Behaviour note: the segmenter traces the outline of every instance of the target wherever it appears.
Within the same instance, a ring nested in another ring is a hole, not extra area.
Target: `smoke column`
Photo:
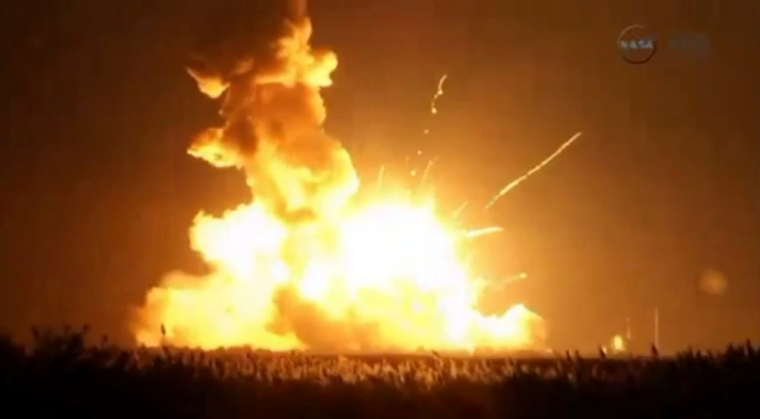
[[[203,40],[188,70],[203,93],[212,98],[221,100],[220,113],[225,123],[221,126],[208,129],[199,135],[190,148],[189,153],[218,167],[235,167],[245,171],[249,185],[255,192],[256,200],[262,200],[276,213],[284,217],[325,216],[340,207],[358,188],[358,180],[349,156],[339,142],[325,134],[322,129],[326,111],[319,90],[332,84],[330,75],[337,65],[336,55],[330,51],[314,50],[308,45],[313,30],[303,1],[271,2],[247,2],[227,11],[211,28],[209,36]]]

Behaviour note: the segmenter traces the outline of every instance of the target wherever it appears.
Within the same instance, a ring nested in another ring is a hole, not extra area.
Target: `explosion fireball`
[[[302,3],[294,5],[286,16],[267,20],[268,33],[207,50],[189,70],[203,93],[212,98],[222,98],[223,127],[207,129],[192,144],[188,153],[220,168],[236,168],[243,172],[255,198],[219,217],[199,213],[190,230],[190,244],[208,264],[210,273],[200,276],[177,272],[167,275],[158,286],[150,290],[131,327],[137,342],[151,346],[165,344],[210,348],[248,345],[271,350],[305,349],[343,351],[360,350],[417,350],[531,349],[541,346],[546,330],[542,319],[520,304],[499,315],[482,315],[476,306],[485,285],[469,272],[462,253],[470,234],[438,215],[433,198],[415,199],[404,193],[379,193],[369,198],[358,198],[359,181],[348,152],[322,129],[326,111],[319,90],[329,85],[338,60],[333,52],[313,49],[308,45],[313,30]]]

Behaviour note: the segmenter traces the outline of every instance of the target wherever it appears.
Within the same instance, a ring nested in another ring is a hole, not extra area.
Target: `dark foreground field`
[[[26,350],[5,338],[0,344],[0,390],[3,418],[28,417],[55,418],[67,415],[94,418],[404,418],[540,418],[555,417],[662,418],[760,418],[760,353],[747,344],[731,347],[721,354],[711,355],[689,352],[673,358],[619,359],[584,359],[572,356],[528,358],[484,357],[445,357],[434,354],[407,356],[394,355],[342,356],[269,353],[242,349],[206,352],[170,348],[156,349],[123,349],[106,344],[86,346],[82,334],[69,332],[58,334],[38,334],[34,347]]]

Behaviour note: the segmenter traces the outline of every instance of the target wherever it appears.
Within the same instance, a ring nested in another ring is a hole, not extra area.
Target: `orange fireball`
[[[520,304],[499,315],[483,315],[475,307],[483,288],[463,262],[461,247],[466,234],[439,218],[432,199],[420,203],[401,193],[399,198],[386,194],[356,202],[355,193],[360,185],[347,150],[321,130],[325,112],[319,89],[328,86],[337,61],[331,52],[314,52],[309,45],[311,25],[307,17],[285,19],[278,41],[252,46],[250,51],[267,56],[240,57],[233,68],[214,68],[215,62],[206,62],[203,71],[190,69],[203,92],[212,97],[224,97],[225,125],[205,131],[192,145],[189,153],[219,167],[235,167],[243,171],[256,199],[217,217],[202,213],[197,216],[190,231],[191,247],[205,259],[211,272],[201,277],[179,272],[167,275],[160,285],[150,290],[132,328],[137,341],[146,345],[170,344],[206,348],[246,345],[270,349],[388,350],[441,349],[447,350],[500,349],[526,349],[538,345],[543,334],[543,320]]]

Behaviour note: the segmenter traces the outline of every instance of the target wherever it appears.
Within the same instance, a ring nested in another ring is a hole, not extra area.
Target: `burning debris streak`
[[[437,106],[437,102],[440,97],[444,94],[443,86],[449,75],[445,74],[439,79],[436,91],[431,100],[430,111],[431,115],[437,115],[438,111]],[[430,130],[425,128],[424,134],[429,134]]]
[[[489,226],[491,227],[486,227],[482,228],[472,229],[465,232],[467,238],[472,239],[491,234],[502,232],[503,230],[502,228],[494,226]]]
[[[431,114],[438,114],[437,104],[437,100],[444,94],[443,86],[448,76],[449,75],[445,74],[439,79],[436,92],[433,97],[431,103]]]
[[[517,274],[509,276],[503,279],[501,283],[506,284],[523,280],[527,279],[528,275],[524,272],[522,272]]]
[[[452,217],[454,220],[458,219],[467,207],[468,206],[468,202],[465,201],[453,212]]]
[[[381,166],[378,171],[378,175],[376,184],[378,189],[382,188],[383,184],[383,178],[385,170],[385,166]]]
[[[499,191],[488,203],[485,208],[487,210],[491,208],[499,199],[508,193],[528,178],[540,171],[562,153],[583,134],[579,131],[569,139],[550,155],[523,175],[512,181]]]
[[[429,160],[427,164],[426,165],[420,180],[420,184],[424,184],[427,180],[430,173],[430,172],[437,161],[439,159],[436,158]]]
[[[337,65],[335,53],[310,47],[312,27],[303,2],[275,2],[267,9],[256,1],[256,25],[221,25],[227,35],[206,44],[188,69],[203,94],[220,100],[223,125],[203,131],[191,144],[188,153],[216,167],[241,169],[255,197],[218,217],[199,212],[190,230],[190,246],[206,261],[210,271],[202,276],[175,271],[150,290],[131,324],[137,342],[147,345],[171,344],[207,348],[246,345],[275,350],[295,349],[334,350],[411,350],[421,348],[450,350],[497,349],[526,349],[540,346],[545,336],[544,320],[520,304],[499,315],[482,315],[476,307],[484,283],[468,271],[460,248],[472,237],[495,230],[465,231],[438,217],[432,197],[409,196],[383,187],[381,170],[376,193],[366,199],[358,197],[359,181],[348,152],[321,128],[327,114],[319,91],[332,83],[330,75]],[[233,13],[230,22],[248,14]]]

